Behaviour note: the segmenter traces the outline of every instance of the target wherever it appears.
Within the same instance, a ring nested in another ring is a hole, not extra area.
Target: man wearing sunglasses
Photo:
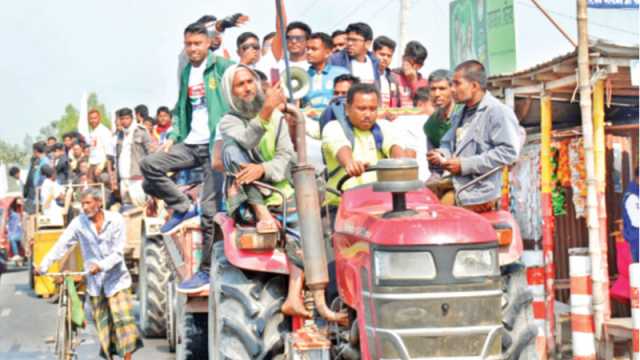
[[[243,32],[237,39],[236,43],[237,49],[237,53],[240,59],[239,63],[254,68],[256,64],[260,59],[261,52],[260,51],[260,46],[259,39],[256,34],[249,32]]]
[[[268,76],[272,82],[277,78],[278,74],[285,70],[283,43],[282,39],[285,38],[289,59],[289,65],[293,67],[298,67],[305,70],[308,68],[306,56],[306,43],[312,32],[310,28],[306,23],[295,21],[288,24],[283,35],[280,30],[280,24],[278,16],[276,14],[276,34],[271,46],[271,52],[266,53],[256,68]],[[284,23],[287,23],[284,1],[282,1],[282,15]]]

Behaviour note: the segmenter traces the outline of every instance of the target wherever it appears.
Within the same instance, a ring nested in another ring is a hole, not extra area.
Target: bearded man
[[[220,127],[223,143],[223,160],[225,172],[234,176],[227,176],[227,209],[229,214],[239,221],[256,222],[256,231],[261,234],[273,234],[279,232],[279,224],[269,210],[286,205],[293,200],[293,189],[290,182],[290,168],[295,156],[293,144],[289,135],[288,126],[283,114],[286,110],[286,100],[279,86],[262,91],[258,75],[246,65],[233,65],[225,72],[222,82],[222,92],[230,110],[221,120]],[[287,315],[309,316],[299,295],[303,284],[302,270],[290,264],[289,290],[287,298],[281,309]],[[270,194],[254,185],[255,181],[265,182],[281,190],[288,199],[283,199],[276,193]]]

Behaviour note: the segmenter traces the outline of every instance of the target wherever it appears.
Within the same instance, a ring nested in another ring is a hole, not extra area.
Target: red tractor
[[[527,289],[523,268],[518,261],[523,249],[517,226],[508,212],[501,211],[479,214],[460,208],[441,205],[436,197],[417,180],[417,164],[412,160],[383,160],[368,170],[377,172],[377,183],[344,191],[335,224],[330,255],[334,260],[338,294],[330,296],[324,292],[329,282],[326,240],[323,235],[323,221],[314,168],[306,163],[306,153],[298,151],[298,164],[293,170],[297,208],[297,227],[285,226],[279,240],[262,239],[253,228],[237,224],[225,214],[217,214],[208,313],[208,350],[210,359],[413,359],[537,359],[533,343],[537,332],[530,305],[532,297]],[[314,313],[314,319],[288,318],[279,310],[287,293],[288,262],[297,260],[290,244],[301,243],[305,274],[304,304]],[[304,127],[299,115],[296,136],[298,149],[304,149]]]

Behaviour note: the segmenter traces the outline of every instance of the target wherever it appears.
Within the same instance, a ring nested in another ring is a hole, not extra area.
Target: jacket
[[[345,48],[339,52],[332,54],[329,59],[329,64],[346,68],[352,73],[351,59]],[[367,54],[372,64],[374,75],[376,88],[380,89],[380,74],[378,70],[379,68],[379,62],[370,50]]]
[[[209,122],[210,135],[209,146],[213,146],[215,135],[215,130],[220,119],[227,111],[227,105],[224,100],[220,88],[220,83],[223,75],[226,70],[234,62],[215,55],[210,50],[207,59],[207,64],[204,73],[204,80]],[[180,84],[179,97],[173,112],[172,131],[166,136],[176,143],[184,141],[191,129],[192,113],[188,95],[189,76],[192,67],[190,63],[183,68]]]
[[[441,140],[441,145],[438,151],[446,158],[459,158],[461,163],[461,174],[452,177],[455,191],[480,175],[486,173],[495,168],[512,164],[517,159],[521,147],[518,132],[518,121],[512,109],[502,103],[493,96],[488,91],[478,105],[476,112],[469,121],[469,126],[459,143],[456,137],[456,131],[461,125],[465,111],[454,112],[451,119],[451,127]],[[502,182],[502,172],[498,172],[486,179],[477,183],[467,190],[459,194],[460,205],[469,205],[482,204],[499,198],[501,194]]]
[[[130,126],[133,132],[133,135],[130,154],[130,164],[129,177],[131,178],[143,176],[140,169],[140,164],[143,158],[152,152],[152,140],[147,131],[141,124],[132,123]],[[125,134],[123,130],[119,130],[116,135],[117,142],[116,143],[116,167],[119,167],[123,147],[123,143]],[[118,169],[118,178],[120,178],[120,169]]]

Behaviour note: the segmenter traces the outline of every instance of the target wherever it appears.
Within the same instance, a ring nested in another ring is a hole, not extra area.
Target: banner
[[[605,9],[636,9],[640,8],[640,0],[588,0],[588,7],[592,8]]]
[[[466,60],[475,59],[483,63],[487,69],[490,75],[500,74],[513,72],[516,68],[516,55],[514,15],[513,0],[454,0],[450,5],[450,62],[451,68]]]

